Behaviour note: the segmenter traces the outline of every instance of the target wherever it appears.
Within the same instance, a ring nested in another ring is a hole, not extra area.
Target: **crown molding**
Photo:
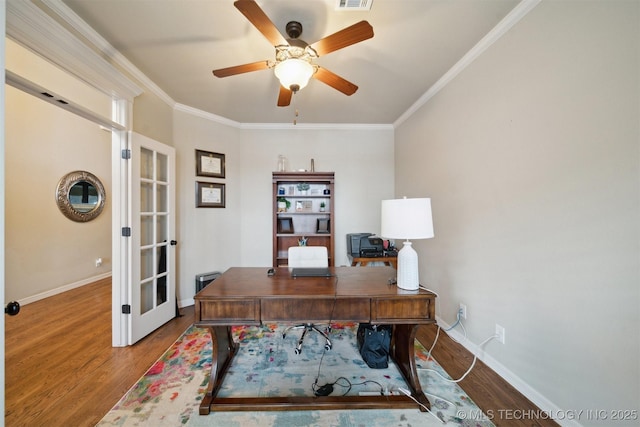
[[[123,75],[114,67],[50,17],[45,12],[30,1],[8,0],[6,4],[6,35],[18,43],[27,48],[74,76],[112,97],[133,101],[134,97],[142,93],[142,89]]]
[[[291,123],[243,123],[235,121],[210,113],[182,104],[176,103],[174,109],[177,111],[181,111],[191,115],[232,127],[240,129],[257,130],[291,130],[295,129],[316,130],[386,130],[393,131],[393,125],[389,124],[343,124],[321,123],[299,123],[295,125]]]
[[[175,103],[174,110],[184,112],[191,115],[232,127],[239,128],[241,127],[241,123],[231,120],[221,116],[210,113],[179,103]]]
[[[72,10],[60,0],[41,0],[43,4],[53,13],[60,18],[75,31],[83,37],[92,46],[105,57],[106,57],[143,85],[168,105],[173,108],[177,104],[174,100],[117,50],[105,39],[84,21]]]
[[[410,117],[423,106],[477,58],[498,40],[526,15],[542,1],[540,0],[523,0],[508,14],[468,52],[432,86],[406,111],[393,124],[395,129]]]
[[[244,123],[239,127],[242,129],[278,130],[342,130],[375,131],[386,130],[393,131],[393,125],[389,124],[376,124],[340,123],[299,123],[295,124],[291,123]]]

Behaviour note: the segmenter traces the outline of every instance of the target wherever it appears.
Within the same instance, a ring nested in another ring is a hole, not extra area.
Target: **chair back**
[[[328,267],[328,252],[326,247],[322,246],[293,246],[288,248],[288,265],[290,268],[305,267]]]

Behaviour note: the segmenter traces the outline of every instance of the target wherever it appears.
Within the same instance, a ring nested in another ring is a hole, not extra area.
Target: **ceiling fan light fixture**
[[[309,80],[315,71],[313,66],[307,61],[296,58],[291,58],[278,63],[275,67],[274,72],[277,78],[279,79],[282,86],[296,92],[306,86]]]

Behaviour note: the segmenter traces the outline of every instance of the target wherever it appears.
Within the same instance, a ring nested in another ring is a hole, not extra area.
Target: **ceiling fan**
[[[274,68],[275,75],[281,82],[277,106],[288,106],[294,93],[305,87],[310,77],[318,80],[349,96],[357,91],[357,86],[332,72],[314,63],[316,58],[373,37],[373,27],[366,21],[361,21],[328,36],[310,45],[298,38],[302,32],[302,26],[299,22],[293,21],[286,24],[286,31],[289,38],[285,38],[254,0],[236,0],[234,5],[274,46],[276,51],[275,60],[266,60],[214,70],[213,74],[220,78],[250,72]]]

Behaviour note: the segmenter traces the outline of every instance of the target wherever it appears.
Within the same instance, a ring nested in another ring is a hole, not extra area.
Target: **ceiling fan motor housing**
[[[289,36],[292,39],[296,39],[302,34],[303,28],[301,23],[296,21],[291,21],[286,24],[286,32]]]

